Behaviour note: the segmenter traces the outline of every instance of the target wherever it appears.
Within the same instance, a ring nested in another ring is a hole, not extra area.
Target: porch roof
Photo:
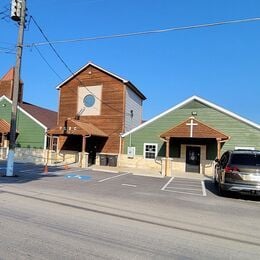
[[[10,131],[10,124],[6,121],[4,119],[0,119],[0,133],[5,134],[9,133]]]
[[[48,131],[48,134],[55,135],[80,135],[84,136],[89,135],[103,137],[107,137],[109,136],[105,133],[103,131],[92,124],[91,123],[81,122],[77,120],[71,119],[67,119],[64,125],[59,125],[53,128]]]
[[[218,130],[215,129],[205,124],[198,120],[193,117],[188,118],[188,119],[176,126],[161,134],[160,137],[165,138],[175,137],[180,138],[211,138],[225,140],[229,138],[228,136]]]

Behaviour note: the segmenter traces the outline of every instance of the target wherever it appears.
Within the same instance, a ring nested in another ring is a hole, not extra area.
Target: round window
[[[95,97],[93,95],[89,94],[90,95],[86,95],[83,100],[84,105],[87,107],[92,107],[94,105],[95,101]]]

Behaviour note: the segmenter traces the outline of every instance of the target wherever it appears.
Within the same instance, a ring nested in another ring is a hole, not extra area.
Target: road
[[[0,177],[0,259],[260,259],[260,205],[258,199],[248,199],[232,197],[222,198],[216,195],[212,183],[208,179],[202,186],[200,180],[190,180],[162,178],[156,178],[137,176],[127,173],[118,174],[103,172],[69,170],[50,174],[36,174],[37,170],[33,170],[16,178]],[[207,190],[203,191],[203,185]]]

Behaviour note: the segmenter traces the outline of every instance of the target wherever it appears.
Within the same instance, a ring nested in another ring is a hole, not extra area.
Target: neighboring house
[[[29,148],[46,149],[47,143],[47,130],[56,125],[57,119],[57,112],[56,112],[22,101],[22,89],[21,91],[22,83],[20,87],[17,111],[17,131],[16,146],[22,148]],[[12,104],[12,95],[13,83],[14,69],[11,69],[0,81],[0,147],[8,147],[9,138],[10,132],[10,123]]]
[[[141,124],[142,120],[142,103],[146,98],[131,82],[116,75],[90,62],[83,67],[70,77],[56,87],[59,91],[59,102],[58,125],[47,133],[52,137],[51,143],[55,143],[55,149],[61,154],[74,154],[85,153],[89,154],[88,163],[93,164],[97,163],[96,158],[101,160],[100,162],[103,166],[109,164],[109,158],[115,159],[110,163],[116,165],[115,158],[120,152],[120,134],[125,132]],[[100,158],[97,154],[103,155]]]
[[[123,152],[120,158],[120,165],[144,168],[155,169],[169,176],[174,176],[174,172],[198,172],[196,173],[211,175],[214,163],[214,159],[220,156],[225,150],[239,148],[260,149],[260,126],[225,109],[197,96],[194,96],[155,117],[132,130],[122,135]]]

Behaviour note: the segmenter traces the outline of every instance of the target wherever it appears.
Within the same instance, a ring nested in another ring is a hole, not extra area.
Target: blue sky
[[[254,22],[227,25],[205,28],[168,32],[159,34],[72,43],[54,44],[55,48],[74,72],[90,61],[120,76],[129,80],[141,90],[147,98],[143,107],[143,118],[147,120],[193,95],[197,95],[252,121],[260,124],[260,21]],[[117,34],[184,26],[255,17],[260,17],[260,0],[162,0],[158,1],[142,0],[27,0],[28,16],[32,15],[50,40],[61,40]],[[55,110],[58,110],[58,92],[55,88],[62,80],[47,66],[34,47],[25,47],[23,52],[22,69],[22,78],[24,82],[24,101]],[[13,48],[16,42],[18,29],[16,23],[7,18],[3,19],[4,15],[9,13],[9,0],[1,0],[0,5],[0,77],[15,64],[15,55],[5,53],[6,48]],[[58,59],[49,46],[45,45],[38,47],[47,61],[64,80],[71,74]],[[45,41],[36,26],[32,21],[25,31],[25,43],[29,44]]]

